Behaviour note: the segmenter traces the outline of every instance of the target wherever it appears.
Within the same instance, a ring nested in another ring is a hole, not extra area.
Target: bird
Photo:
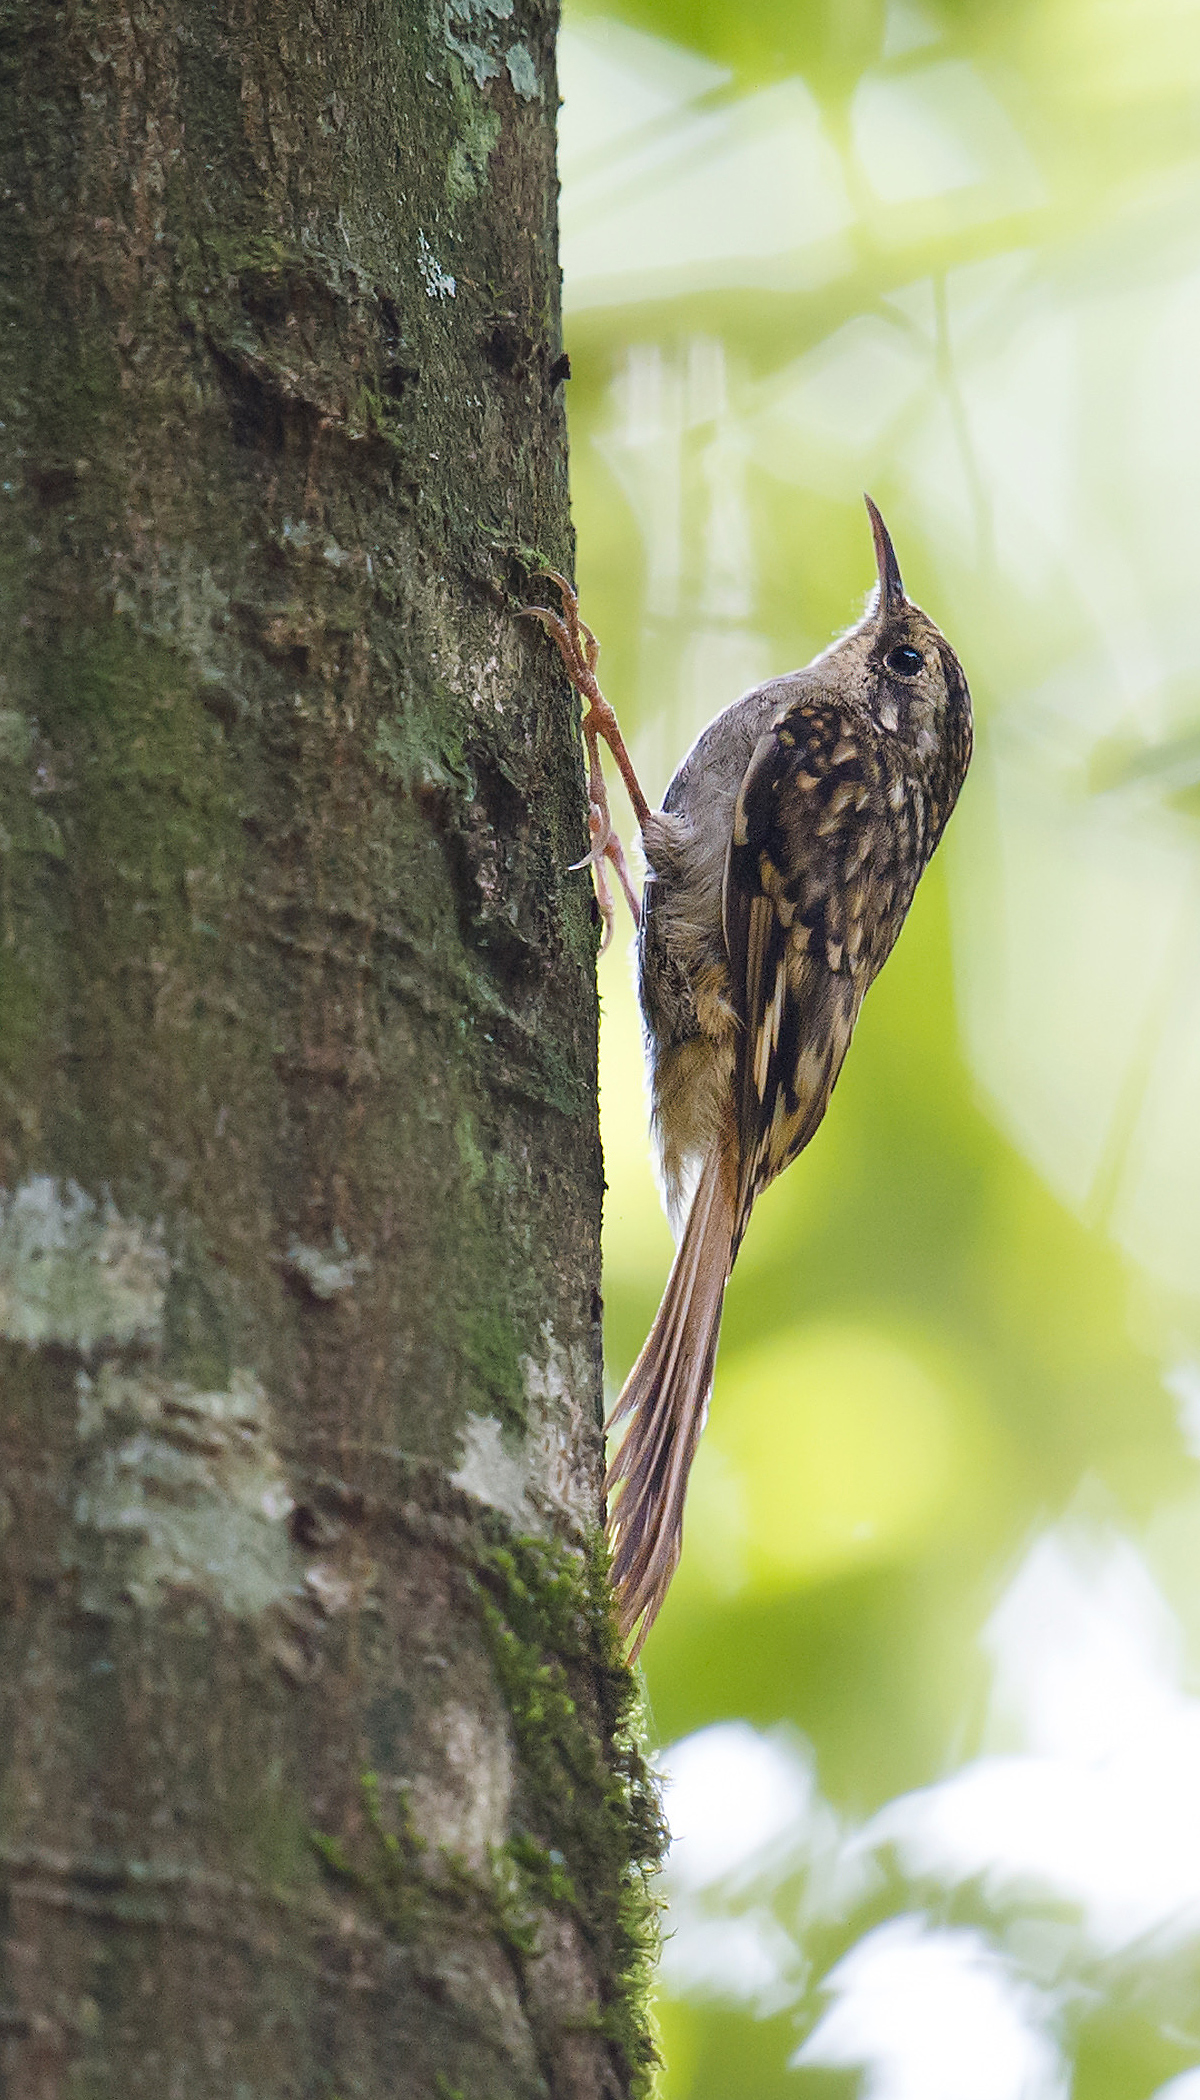
[[[907,597],[888,527],[868,495],[877,573],[864,615],[805,667],[766,681],[729,704],[704,729],[672,777],[659,810],[649,806],[596,673],[600,648],[567,578],[548,570],[563,606],[523,608],[548,630],[586,707],[590,856],[607,944],[614,920],[610,864],[633,913],[653,1127],[676,1252],[659,1310],[608,1421],[624,1432],[604,1480],[618,1620],[634,1661],[659,1611],[681,1554],[687,1478],[708,1413],[725,1289],[757,1196],[805,1149],[823,1119],[867,990],[888,957],[961,790],[974,737],[969,686],[954,650],[930,618]],[[648,868],[641,900],[611,818],[599,750],[607,742],[630,795]]]

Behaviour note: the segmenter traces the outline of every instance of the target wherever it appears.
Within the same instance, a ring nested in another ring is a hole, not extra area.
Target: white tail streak
[[[629,1659],[636,1657],[664,1599],[680,1555],[687,1479],[707,1414],[725,1290],[731,1261],[737,1180],[736,1146],[731,1134],[715,1143],[705,1162],[661,1303],[648,1337],[611,1415],[610,1425],[628,1419],[629,1425],[606,1476],[605,1490],[613,1496],[608,1526],[613,1549],[612,1572],[622,1630],[626,1636],[642,1621]]]

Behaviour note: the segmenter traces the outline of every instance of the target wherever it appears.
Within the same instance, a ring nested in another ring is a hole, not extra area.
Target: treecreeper
[[[958,658],[936,625],[906,596],[891,539],[875,504],[867,497],[879,576],[863,618],[804,668],[766,682],[728,705],[701,734],[673,777],[659,811],[650,810],[596,673],[598,646],[567,580],[551,572],[563,609],[528,608],[553,637],[586,708],[592,868],[608,940],[615,914],[606,870],[611,863],[639,927],[638,960],[654,1129],[677,1252],[654,1324],[613,1410],[610,1425],[627,1425],[606,1476],[613,1577],[622,1629],[637,1653],[662,1604],[681,1552],[686,1481],[708,1410],[725,1288],[756,1197],[806,1146],[822,1120],[867,990],[887,958],[955,804],[972,754],[971,698]],[[599,741],[608,742],[631,797],[649,869],[641,905],[609,814]]]

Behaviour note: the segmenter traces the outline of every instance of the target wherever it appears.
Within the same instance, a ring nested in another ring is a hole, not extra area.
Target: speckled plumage
[[[933,623],[905,598],[890,539],[871,505],[881,587],[866,617],[809,666],[746,694],[711,722],[675,774],[660,810],[641,820],[648,868],[639,950],[639,987],[645,1021],[655,1127],[672,1223],[686,1220],[662,1306],[613,1416],[630,1424],[609,1472],[614,1575],[623,1625],[644,1640],[678,1561],[687,1475],[706,1413],[726,1281],[757,1196],[807,1145],[823,1116],[867,989],[889,954],[962,785],[971,752],[971,704],[961,665]]]

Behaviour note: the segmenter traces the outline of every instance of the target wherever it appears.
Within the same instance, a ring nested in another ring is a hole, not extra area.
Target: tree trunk
[[[0,2089],[14,2100],[141,2095],[160,2100],[623,2095],[645,2076],[640,1977],[655,1810],[626,1727],[630,1682],[613,1643],[598,1530],[600,1455],[595,909],[575,862],[587,846],[575,707],[540,628],[514,616],[540,566],[570,560],[556,253],[552,0],[0,0],[0,1355],[0,1761]]]

